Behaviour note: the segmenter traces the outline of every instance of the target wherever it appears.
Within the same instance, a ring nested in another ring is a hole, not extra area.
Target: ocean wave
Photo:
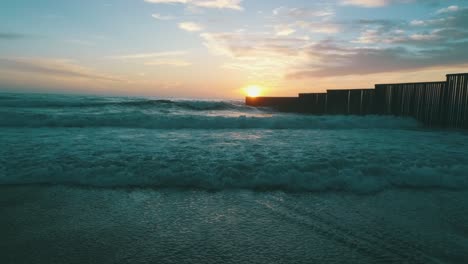
[[[145,108],[182,109],[195,111],[236,110],[248,110],[253,108],[244,105],[243,103],[236,101],[207,101],[185,100],[146,99],[126,98],[128,99],[123,98],[75,97],[70,97],[66,96],[58,97],[56,96],[50,99],[46,97],[33,97],[27,98],[11,96],[0,96],[0,107],[19,108],[50,108],[54,109],[77,108],[103,108],[107,107],[122,108]]]
[[[415,120],[410,118],[383,116],[312,116],[289,114],[266,116],[218,116],[196,115],[176,115],[149,113],[139,111],[129,112],[103,113],[58,113],[0,112],[0,127],[68,127],[72,128],[93,127],[145,128],[152,129],[355,129],[413,129],[420,128],[421,124]]]
[[[253,168],[254,164],[236,164],[236,166],[218,165],[212,168],[202,165],[198,166],[189,162],[185,164],[181,161],[174,163],[170,166],[162,166],[156,162],[150,161],[133,164],[123,160],[116,160],[94,166],[84,166],[80,163],[56,164],[40,167],[17,169],[15,174],[0,177],[0,185],[18,185],[41,184],[86,186],[104,188],[175,188],[213,190],[241,189],[263,191],[277,190],[291,192],[319,192],[330,191],[349,192],[361,194],[374,193],[389,189],[433,189],[464,190],[468,189],[468,178],[466,174],[468,166],[464,165],[444,166],[413,166],[402,168],[397,165],[384,167],[376,164],[349,166],[344,169],[338,167],[334,164],[322,164],[313,170],[306,171],[283,164],[274,164]]]
[[[240,130],[236,129],[216,130],[187,129],[182,130],[120,129],[104,128],[72,129],[49,128],[43,129],[0,129],[0,184],[43,184],[76,185],[107,188],[179,188],[213,190],[237,189],[258,190],[278,190],[296,192],[342,191],[357,193],[371,193],[393,188],[408,188],[420,190],[431,188],[458,190],[468,188],[468,142],[466,133],[412,129],[408,130],[401,129],[405,124],[413,128],[412,120],[403,120],[387,117],[315,117],[287,115],[264,119],[247,119],[250,125],[273,127],[270,123],[284,118],[282,125],[276,124],[277,128],[294,126],[304,128],[305,120],[309,128],[321,127],[326,129]],[[194,127],[226,127],[220,120],[239,126],[238,121],[223,117],[210,119],[209,123],[201,123],[200,118],[190,124]],[[400,128],[396,129],[352,129],[360,126]],[[144,122],[136,119],[135,123]],[[167,122],[174,121],[169,117]]]

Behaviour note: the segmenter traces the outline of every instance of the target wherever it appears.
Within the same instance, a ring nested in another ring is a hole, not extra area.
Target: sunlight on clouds
[[[288,25],[276,25],[274,28],[275,31],[277,36],[287,36],[292,34],[296,32],[296,30]]]
[[[343,0],[342,3],[344,5],[352,5],[366,7],[381,7],[386,5],[390,3],[390,1],[388,0]]]
[[[193,64],[189,62],[180,58],[182,56],[187,55],[188,51],[165,51],[167,52],[143,53],[112,56],[108,58],[113,59],[131,61],[143,61],[141,65],[152,66],[162,66],[181,67],[185,67]]]
[[[182,22],[180,23],[179,24],[179,28],[186,31],[191,32],[195,32],[202,31],[204,27],[194,22]]]
[[[282,18],[301,19],[324,18],[329,18],[335,15],[335,11],[331,8],[329,7],[313,8],[293,8],[279,7],[272,10],[273,15]]]
[[[283,77],[288,69],[298,67],[306,63],[314,60],[303,48],[311,43],[308,38],[296,38],[283,36],[279,37],[271,37],[270,34],[260,33],[230,32],[232,33],[204,33],[200,35],[204,40],[205,45],[213,54],[229,57],[230,61],[226,62],[223,67],[229,69],[233,69],[241,71],[251,79],[268,80],[273,83],[278,83]],[[250,44],[255,42],[255,45]]]
[[[240,4],[241,4],[242,0],[145,0],[145,2],[160,4],[170,4],[174,3],[191,5],[193,6],[205,8],[231,9],[237,10],[241,10],[243,9]]]
[[[272,13],[273,15],[273,20],[277,24],[273,27],[277,36],[286,36],[302,30],[306,33],[314,33],[334,35],[340,32],[342,28],[342,23],[334,22],[335,14],[335,9],[327,5],[323,6],[318,4],[317,8],[291,8],[281,7],[273,9]]]
[[[144,63],[144,65],[151,66],[164,66],[183,67],[190,66],[191,64],[192,63],[183,60],[167,59],[159,59],[161,60],[149,61]]]
[[[0,69],[7,71],[30,74],[47,76],[53,78],[80,79],[84,79],[104,81],[113,81],[117,82],[122,80],[116,77],[99,73],[93,69],[79,65],[78,63],[72,60],[63,59],[41,58],[26,58],[21,57],[17,58],[0,58]]]
[[[178,56],[187,54],[187,51],[169,51],[165,52],[145,53],[130,54],[124,55],[111,56],[110,58],[115,59],[125,60],[132,59],[142,59],[158,57]]]

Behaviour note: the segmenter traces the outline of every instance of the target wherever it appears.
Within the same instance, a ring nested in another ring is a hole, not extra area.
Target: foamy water
[[[236,101],[202,101],[76,96],[0,94],[0,235],[0,263],[313,263],[464,263],[468,255],[468,132],[426,129],[414,119],[385,116],[313,116],[279,113],[269,109],[247,107]]]
[[[258,109],[244,106],[241,102],[185,101],[124,98],[80,97],[40,95],[2,95],[0,106],[1,148],[0,184],[25,184],[38,183],[86,185],[102,187],[123,187],[130,186],[158,188],[238,189],[301,191],[327,191],[373,192],[391,188],[438,188],[463,189],[468,187],[468,134],[459,132],[425,130],[413,119],[376,116],[312,116],[276,113],[269,109]]]

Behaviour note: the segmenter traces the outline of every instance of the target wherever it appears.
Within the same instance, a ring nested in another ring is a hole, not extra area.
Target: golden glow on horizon
[[[249,97],[258,97],[262,95],[262,92],[263,88],[257,85],[250,85],[246,87],[245,86],[244,92],[245,90],[245,94]]]

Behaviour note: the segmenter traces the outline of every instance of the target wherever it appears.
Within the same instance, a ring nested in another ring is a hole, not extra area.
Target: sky
[[[444,80],[447,73],[468,72],[468,0],[331,0],[323,1],[301,0],[42,0],[3,0],[0,4],[0,91],[53,92],[191,98],[242,98],[244,87],[251,85],[261,85],[264,94],[275,96],[292,96],[302,92],[322,92],[328,89],[371,88],[378,83]]]

